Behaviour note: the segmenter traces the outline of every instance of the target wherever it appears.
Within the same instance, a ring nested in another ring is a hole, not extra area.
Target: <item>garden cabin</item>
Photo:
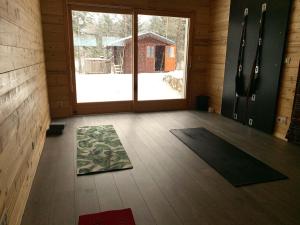
[[[139,47],[138,56],[139,63],[138,64],[138,72],[141,73],[168,72],[176,69],[176,49],[175,42],[169,39],[155,33],[151,32],[147,32],[138,35],[138,43]],[[107,44],[105,48],[111,48],[113,53],[113,61],[116,68],[121,68],[123,73],[131,73],[132,57],[132,36],[119,39]],[[117,74],[120,71],[116,71]]]

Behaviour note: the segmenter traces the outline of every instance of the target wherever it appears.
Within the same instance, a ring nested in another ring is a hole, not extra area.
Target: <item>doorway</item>
[[[155,49],[155,71],[164,71],[165,57],[164,58],[165,54],[165,47],[163,46],[156,46]]]

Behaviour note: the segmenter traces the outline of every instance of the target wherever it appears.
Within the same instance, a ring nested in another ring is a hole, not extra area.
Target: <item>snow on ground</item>
[[[76,74],[76,81],[77,103],[92,102],[124,101],[133,99],[132,89],[133,77],[131,74]],[[171,99],[180,99],[184,98],[183,94],[171,88],[169,84],[163,81],[163,76],[170,73],[140,73],[138,76],[138,100],[148,100]],[[178,72],[176,72],[176,77],[183,77],[183,71]]]

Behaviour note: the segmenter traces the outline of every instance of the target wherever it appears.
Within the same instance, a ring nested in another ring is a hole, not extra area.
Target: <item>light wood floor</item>
[[[295,225],[300,224],[300,148],[217,115],[190,111],[172,112],[149,113],[139,114],[114,114],[77,117],[66,119],[66,127],[63,136],[47,139],[23,218],[22,225],[70,225],[77,224],[78,215],[113,209],[132,208],[137,225]],[[201,127],[205,127],[247,152],[288,176],[289,180],[266,183],[238,188],[234,187],[170,133],[168,129],[177,128]],[[75,173],[75,155],[76,151],[75,138],[75,131],[77,127],[85,125],[100,125],[103,124],[113,124],[135,168],[130,170],[77,177]]]

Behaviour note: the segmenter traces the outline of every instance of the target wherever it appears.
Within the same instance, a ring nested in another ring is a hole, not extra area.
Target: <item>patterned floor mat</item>
[[[77,130],[77,175],[83,175],[118,170],[129,169],[133,168],[128,156],[115,130],[112,125],[103,125],[99,126],[89,126],[79,127]]]

